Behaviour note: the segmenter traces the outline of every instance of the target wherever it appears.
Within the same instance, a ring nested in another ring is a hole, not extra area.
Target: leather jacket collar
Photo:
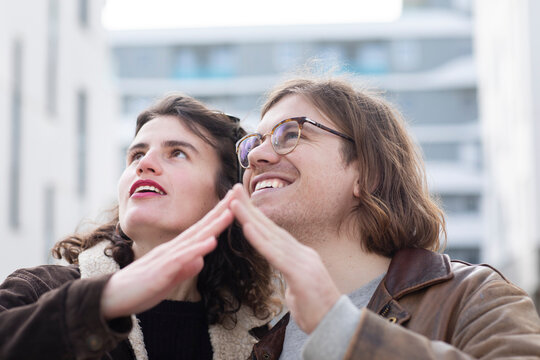
[[[423,249],[410,249],[399,250],[392,259],[386,275],[377,288],[369,303],[367,308],[378,313],[392,322],[402,323],[410,319],[410,314],[396,301],[405,295],[448,280],[454,277],[448,256]],[[291,314],[287,313],[273,328],[266,333],[259,343],[255,345],[252,355],[254,359],[265,359],[278,358],[281,353],[286,328]]]
[[[392,259],[387,274],[377,288],[368,305],[367,308],[377,313],[393,322],[402,323],[410,318],[410,314],[404,310],[396,300],[399,299],[405,295],[453,278],[454,276],[450,263],[450,259],[447,255],[435,253],[424,249],[414,248],[399,250]]]

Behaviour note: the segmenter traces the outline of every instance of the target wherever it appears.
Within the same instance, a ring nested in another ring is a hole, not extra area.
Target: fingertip
[[[228,191],[222,200],[222,202],[227,203],[231,198],[233,193],[233,189],[229,189]]]
[[[209,237],[204,241],[210,246],[213,247],[217,244],[217,237],[215,235],[213,235]]]
[[[240,200],[235,198],[230,202],[229,209],[233,215],[233,216],[238,215],[239,208],[241,205],[242,204]]]
[[[216,248],[218,243],[218,241],[216,237],[214,237],[211,241],[210,247],[212,250]]]
[[[232,212],[230,208],[226,208],[228,209],[225,209],[222,215],[225,218],[234,218],[234,214]]]
[[[239,183],[233,186],[233,191],[236,196],[242,196],[245,192],[245,190],[243,184]]]

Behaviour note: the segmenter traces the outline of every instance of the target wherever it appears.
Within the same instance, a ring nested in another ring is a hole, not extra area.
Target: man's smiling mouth
[[[285,187],[289,184],[280,179],[274,178],[276,179],[266,179],[261,181],[256,184],[254,191],[257,191],[262,189],[271,188],[275,188],[273,189]]]

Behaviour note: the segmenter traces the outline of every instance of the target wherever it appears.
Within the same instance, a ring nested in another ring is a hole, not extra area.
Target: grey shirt
[[[379,276],[360,288],[347,295],[343,295],[326,315],[314,331],[309,336],[300,329],[292,317],[290,319],[286,329],[284,342],[280,360],[310,360],[323,359],[327,360],[342,359],[358,323],[361,309],[367,305],[372,296],[385,274],[385,272]]]

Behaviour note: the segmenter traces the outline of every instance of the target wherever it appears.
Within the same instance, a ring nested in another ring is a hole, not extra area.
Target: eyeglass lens
[[[300,127],[297,121],[286,121],[274,128],[271,138],[272,146],[275,152],[281,155],[287,154],[293,150],[297,144],[300,132]],[[240,144],[239,151],[239,158],[242,166],[247,167],[249,166],[248,155],[253,149],[261,144],[261,139],[257,136],[252,136],[247,138]]]
[[[279,154],[285,154],[293,150],[297,143],[299,135],[299,126],[298,122],[294,121],[289,121],[281,124],[277,127],[275,129],[272,136],[272,144],[275,151]]]

